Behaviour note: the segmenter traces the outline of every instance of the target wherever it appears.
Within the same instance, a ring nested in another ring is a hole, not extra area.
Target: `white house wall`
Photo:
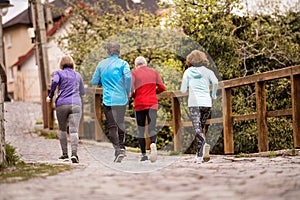
[[[38,67],[36,64],[35,54],[33,54],[23,63],[21,64],[17,82],[15,84],[15,91],[17,91],[15,96],[19,96],[16,99],[24,101],[41,102],[41,97],[39,72]],[[45,45],[47,52],[48,63],[49,73],[50,77],[49,78],[48,87],[50,87],[51,81],[51,74],[55,71],[59,69],[58,64],[60,58],[64,53],[58,46],[55,40],[57,38],[61,35],[66,33],[66,25],[64,25],[58,29],[55,34],[51,36],[51,40]],[[24,86],[20,86],[22,82]]]
[[[34,55],[28,58],[22,65],[20,69],[20,71],[18,71],[18,80],[15,86],[16,86],[15,90],[18,97],[16,98],[19,100],[33,102],[41,102],[41,97],[39,74],[38,67],[36,64],[36,60],[34,56]]]

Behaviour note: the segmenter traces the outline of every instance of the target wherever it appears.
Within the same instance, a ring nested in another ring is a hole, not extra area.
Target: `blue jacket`
[[[131,92],[132,76],[131,76],[129,64],[125,60],[120,59],[118,55],[111,55],[105,59],[98,63],[95,71],[91,81],[92,85],[102,86],[103,90],[103,104],[107,106],[126,105],[128,101],[128,96]]]
[[[181,92],[184,93],[188,90],[186,89],[189,88],[188,107],[199,107],[201,106],[206,107],[210,107],[212,106],[212,102],[211,95],[213,99],[216,99],[216,93],[218,84],[218,80],[215,75],[213,71],[203,66],[201,67],[189,67],[184,73],[181,86]],[[212,83],[212,93],[210,96],[210,83]]]
[[[80,74],[80,73],[74,71],[73,69],[69,68],[64,68],[63,70],[59,70],[54,72],[54,78],[53,76],[49,97],[53,98],[56,87],[58,87],[58,94],[56,100],[56,106],[71,104],[82,105],[81,98],[85,93],[85,90],[83,80]]]

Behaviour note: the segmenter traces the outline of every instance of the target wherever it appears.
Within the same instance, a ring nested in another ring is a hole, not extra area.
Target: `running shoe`
[[[150,156],[150,160],[151,162],[155,162],[157,159],[157,147],[155,143],[151,143],[150,148],[151,153]]]

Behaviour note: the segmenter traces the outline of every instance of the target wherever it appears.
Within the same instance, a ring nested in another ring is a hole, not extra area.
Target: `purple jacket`
[[[52,99],[57,86],[58,86],[58,94],[56,100],[56,106],[71,104],[82,105],[81,98],[81,96],[85,94],[85,91],[82,77],[81,77],[80,73],[74,71],[73,69],[69,68],[64,68],[63,70],[59,70],[54,72],[54,78],[53,76],[49,97]]]

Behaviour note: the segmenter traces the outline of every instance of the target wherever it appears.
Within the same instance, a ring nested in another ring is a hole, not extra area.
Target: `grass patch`
[[[7,164],[5,165],[1,165],[0,168],[0,184],[7,183],[14,183],[14,182],[27,180],[31,178],[38,177],[44,177],[58,174],[59,173],[71,169],[71,165],[61,164],[54,164],[54,165],[39,163],[25,163],[21,161],[19,157],[16,153],[15,148],[9,144],[5,145],[6,152],[6,156]]]
[[[176,151],[172,151],[168,154],[171,156],[174,156],[181,155],[181,153]]]
[[[37,122],[34,124],[39,125],[43,124],[43,121],[35,121]]]
[[[47,139],[58,139],[58,135],[55,131],[45,130],[47,129],[43,130],[45,129],[40,130],[36,129],[33,131],[33,133],[39,135],[37,136],[42,136]]]
[[[58,135],[57,134],[53,132],[50,132],[44,136],[46,139],[58,139]]]
[[[237,155],[235,155],[235,158],[241,158],[246,156],[246,154],[241,152],[242,153],[240,153]]]
[[[14,183],[20,181],[24,181],[32,178],[39,177],[43,177],[55,175],[57,174],[71,169],[71,165],[61,164],[57,164],[53,165],[37,163],[25,163],[21,161],[16,164],[16,165],[8,167],[4,169],[0,170],[0,184],[7,183]]]
[[[269,157],[276,157],[276,153],[274,151],[270,151],[269,153]]]

